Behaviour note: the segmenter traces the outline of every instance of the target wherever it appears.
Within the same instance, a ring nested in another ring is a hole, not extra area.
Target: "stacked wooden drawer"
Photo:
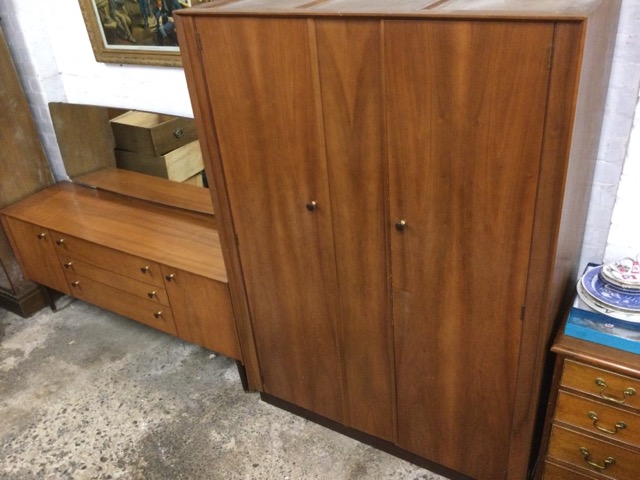
[[[117,167],[180,182],[185,182],[202,186],[203,159],[193,119],[154,113],[135,111],[129,111],[110,120],[116,147],[115,152]]]
[[[613,358],[620,357],[640,365],[640,361],[630,354],[587,342],[563,336],[554,348],[561,353],[573,352],[561,358],[561,374],[545,464],[544,480],[598,479],[637,480],[640,476],[640,377],[635,375],[634,369],[622,368]],[[606,359],[608,350],[614,357]],[[595,351],[596,355],[590,355],[589,350]]]
[[[217,231],[204,215],[135,201],[73,184],[58,184],[4,210],[2,220],[16,254],[27,277],[43,285],[112,311],[167,333],[239,360],[241,355]]]

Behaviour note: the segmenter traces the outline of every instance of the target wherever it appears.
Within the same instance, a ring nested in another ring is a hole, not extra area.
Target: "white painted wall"
[[[41,134],[43,143],[56,178],[65,178],[65,174],[48,113],[47,103],[54,101],[112,106],[161,112],[185,116],[193,116],[183,70],[179,68],[150,67],[103,64],[95,61],[77,0],[38,1],[34,0],[1,0],[0,7],[3,28],[13,54]],[[583,247],[582,263],[606,261],[640,252],[640,134],[640,111],[637,106],[640,86],[640,0],[624,0],[601,144]]]

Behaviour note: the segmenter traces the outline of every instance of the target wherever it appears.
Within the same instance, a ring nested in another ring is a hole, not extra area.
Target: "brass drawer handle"
[[[156,297],[156,291],[152,291],[147,294],[150,299],[151,299],[155,297]]]
[[[71,284],[72,288],[73,286],[74,288],[79,286],[80,284],[80,282],[78,281],[73,281]]]
[[[64,263],[64,268],[69,269],[73,266],[73,262],[71,261]]]
[[[314,211],[317,207],[317,202],[315,201],[311,201],[306,204],[307,211]]]
[[[164,312],[160,311],[157,311],[159,312],[155,312],[153,315],[156,319],[160,319],[162,317],[162,313]]]
[[[165,276],[165,279],[170,282],[175,278],[175,275],[172,273],[173,274],[169,274]]]
[[[591,460],[590,459],[590,453],[587,448],[581,446],[580,452],[583,456],[585,461],[591,466],[600,470],[603,470],[612,465],[615,464],[615,459],[610,456],[604,460],[603,464],[599,464]]]
[[[65,242],[64,238],[61,238],[57,240],[56,241],[55,243],[59,246],[62,246]]]
[[[617,422],[614,426],[615,430],[611,430],[607,428],[598,425],[599,417],[595,412],[591,411],[586,415],[593,421],[593,426],[597,429],[603,432],[610,434],[617,434],[619,430],[627,429],[627,424],[622,421]]]
[[[140,268],[141,272],[144,274],[148,273],[150,271],[150,267],[148,266],[144,266]]]
[[[601,387],[599,394],[602,398],[620,404],[626,403],[627,397],[632,396],[636,394],[636,390],[631,387],[626,388],[623,392],[623,398],[621,399],[610,396],[604,394],[604,391],[607,387],[605,380],[601,378],[595,378],[595,384]]]
[[[44,239],[47,235],[47,233],[46,232],[42,232],[37,234],[37,238],[40,240]]]
[[[402,219],[395,224],[396,231],[397,230],[401,232],[403,231],[407,228],[407,224],[406,220]]]

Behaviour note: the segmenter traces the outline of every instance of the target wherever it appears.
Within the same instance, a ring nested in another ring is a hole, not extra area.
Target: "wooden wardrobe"
[[[270,398],[278,399],[370,435],[473,479],[525,479],[531,463],[546,353],[556,319],[575,280],[605,100],[620,1],[604,0],[521,2],[458,0],[361,1],[357,0],[227,0],[181,11],[178,16],[181,50],[204,154],[214,175],[212,187],[239,334],[251,386]]]

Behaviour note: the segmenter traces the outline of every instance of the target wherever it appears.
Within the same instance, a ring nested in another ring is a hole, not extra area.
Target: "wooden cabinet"
[[[554,409],[550,411],[550,433],[546,452],[543,479],[548,480],[561,480],[575,478],[630,480],[637,478],[640,471],[640,361],[636,355],[565,336],[561,334],[552,349],[560,355],[557,365],[558,390],[555,396]]]
[[[2,147],[0,154],[0,208],[4,207],[50,185],[54,182],[32,115],[1,26],[0,27],[0,77],[2,81],[0,92],[0,143]],[[47,304],[44,290],[26,277],[20,269],[4,231],[0,227],[0,307],[26,317],[31,315]],[[0,326],[0,338],[3,331]]]
[[[619,2],[562,2],[551,12],[539,4],[509,8],[505,2],[444,1],[364,2],[343,0],[270,2],[257,0],[231,0],[179,12],[180,44],[202,143],[215,183],[215,196],[231,283],[246,307],[236,320],[253,335],[244,337],[243,349],[256,352],[260,391],[380,438],[477,480],[527,477],[545,350],[566,285],[573,283],[586,211],[587,189],[595,160]]]
[[[34,281],[117,313],[167,333],[241,361],[242,356],[237,336],[225,270],[217,234],[211,219],[202,214],[166,207],[68,183],[62,183],[40,192],[4,210],[2,220],[25,274]],[[139,178],[122,171],[119,175],[135,182]],[[172,188],[190,188],[176,183]]]

